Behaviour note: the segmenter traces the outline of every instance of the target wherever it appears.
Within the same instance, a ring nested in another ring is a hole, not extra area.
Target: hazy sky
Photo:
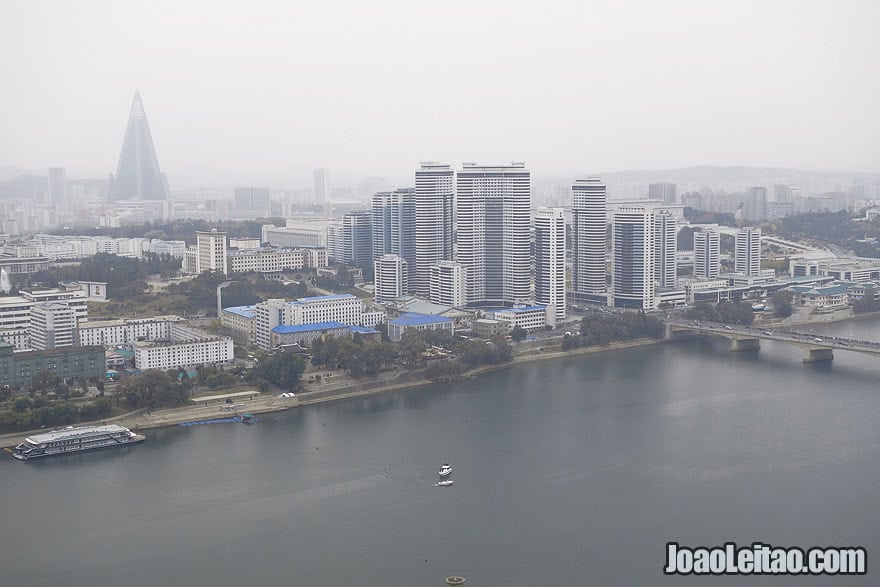
[[[377,175],[405,175],[421,160],[474,161],[525,160],[533,172],[582,171],[677,167],[699,164],[787,166],[810,169],[880,170],[880,1],[807,1],[494,2],[336,1],[324,0],[271,2],[95,1],[3,1],[0,9],[0,164],[37,169],[58,165],[74,174],[114,172],[132,96],[140,88],[162,167],[166,172],[203,164],[246,173],[276,172],[297,165],[330,167]]]

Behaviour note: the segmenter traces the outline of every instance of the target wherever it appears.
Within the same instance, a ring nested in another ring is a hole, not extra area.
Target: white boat
[[[438,473],[440,477],[445,477],[452,473],[452,467],[448,464],[444,463],[441,467]]]
[[[76,427],[70,426],[64,429],[30,436],[13,449],[13,457],[20,460],[42,457],[131,444],[142,441],[146,438],[122,426],[112,424],[110,425]]]
[[[454,484],[454,480],[449,479],[445,479],[438,482],[437,485],[438,486],[442,487],[447,486],[451,486]]]

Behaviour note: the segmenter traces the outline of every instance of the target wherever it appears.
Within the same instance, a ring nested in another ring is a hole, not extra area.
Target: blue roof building
[[[349,337],[353,334],[350,326],[337,321],[328,321],[314,324],[292,325],[281,325],[271,329],[272,347],[287,344],[302,344],[306,346],[310,345],[315,339],[327,336],[344,337]]]
[[[419,331],[428,329],[432,330],[443,329],[453,333],[453,323],[451,319],[443,316],[430,315],[411,313],[404,313],[388,322],[388,334],[390,339],[395,342],[400,341],[404,333],[409,330]]]

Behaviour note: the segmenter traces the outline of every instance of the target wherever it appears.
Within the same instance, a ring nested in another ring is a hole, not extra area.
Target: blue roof
[[[223,311],[227,312],[246,318],[255,318],[255,305],[248,305],[246,306],[242,306],[223,308]]]
[[[300,303],[309,302],[330,300],[337,299],[344,299],[351,298],[358,299],[352,294],[347,293],[345,294],[337,294],[318,296],[306,297],[300,298],[295,301],[290,303]]]
[[[451,319],[443,316],[427,315],[412,313],[403,313],[398,317],[388,322],[391,324],[402,326],[411,326],[428,324],[451,322]]]
[[[329,321],[314,324],[294,325],[284,325],[278,326],[272,329],[272,332],[278,334],[288,334],[309,332],[332,329],[348,329],[349,325],[334,321]]]

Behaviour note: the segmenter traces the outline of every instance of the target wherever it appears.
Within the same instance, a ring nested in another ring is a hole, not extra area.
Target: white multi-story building
[[[612,283],[612,302],[615,307],[630,308],[651,309],[655,308],[655,211],[649,207],[619,207],[614,211],[612,227],[613,272]]]
[[[434,162],[421,162],[421,167],[415,171],[415,252],[414,283],[409,284],[417,295],[424,298],[430,295],[432,266],[440,261],[451,260],[453,256],[453,227],[454,173],[450,165]]]
[[[461,264],[453,261],[445,260],[430,265],[430,277],[429,300],[433,303],[453,307],[462,307],[466,304],[465,291],[465,267]]]
[[[42,289],[32,288],[20,290],[20,295],[32,303],[51,302],[62,302],[73,309],[78,322],[84,322],[88,320],[88,308],[87,304],[88,296],[87,292],[80,289],[68,290],[61,288],[44,288]]]
[[[252,249],[229,250],[227,254],[227,264],[229,273],[260,272],[277,272],[287,270],[296,270],[313,267],[327,267],[327,261],[326,249],[321,247],[292,249],[287,248],[271,249],[262,248]]]
[[[16,350],[25,350],[29,348],[29,336],[30,312],[33,302],[21,296],[0,297],[0,339],[14,346]]]
[[[566,276],[565,272],[566,228],[563,208],[539,207],[534,216],[535,237],[535,264],[534,268],[535,284],[535,301],[550,308],[556,320],[563,320],[566,315]]]
[[[255,237],[229,237],[229,248],[234,249],[259,249],[261,245],[260,239]]]
[[[122,319],[98,321],[93,321],[80,325],[78,332],[79,344],[84,346],[89,345],[97,345],[108,346],[131,343],[140,340],[171,340],[171,325],[176,324],[186,324],[185,318],[174,315],[144,318]]]
[[[606,293],[607,213],[606,186],[596,177],[575,180],[571,188],[572,194],[572,280],[575,299],[588,299],[601,302]]]
[[[221,326],[241,333],[247,336],[248,340],[253,340],[255,336],[255,325],[256,305],[249,305],[247,306],[240,306],[223,308],[220,315]]]
[[[350,293],[323,296],[307,297],[290,302],[280,299],[272,299],[256,304],[255,312],[254,335],[257,346],[267,350],[272,348],[272,329],[284,325],[312,324],[335,321],[350,325],[360,325],[362,321],[363,305],[360,299]]]
[[[29,335],[31,349],[44,350],[76,345],[77,339],[77,323],[75,310],[66,303],[58,302],[42,302],[33,304],[30,310]]]
[[[217,272],[228,275],[227,256],[227,248],[226,233],[213,229],[210,231],[196,231],[197,244],[196,273],[201,273],[206,271]]]
[[[360,299],[351,294],[336,294],[330,295],[307,297],[301,298],[287,304],[288,308],[285,313],[286,324],[307,324],[330,321],[336,321],[351,325],[356,325],[360,324],[363,305]]]
[[[325,239],[327,244],[328,257],[336,263],[342,263],[344,258],[344,238],[343,223],[341,221],[337,222],[328,223],[326,229],[326,235]]]
[[[716,228],[708,227],[693,233],[694,241],[694,256],[693,277],[700,279],[713,279],[717,278],[720,272],[720,234]]]
[[[530,213],[531,192],[530,173],[520,161],[509,165],[485,166],[465,162],[457,177],[456,227],[457,232],[455,260],[465,266],[467,273],[465,282],[467,303],[478,305],[502,305],[527,301],[531,296]]]
[[[396,254],[385,254],[374,260],[374,276],[375,282],[374,299],[375,303],[389,303],[407,293],[408,262]]]
[[[254,339],[257,346],[265,350],[272,349],[272,329],[285,323],[284,319],[285,309],[287,302],[282,299],[269,299],[255,305],[254,327]]]
[[[735,271],[748,277],[760,275],[761,253],[761,229],[752,227],[743,227],[738,230],[735,237]]]
[[[677,261],[676,257],[677,247],[677,241],[676,218],[666,210],[660,209],[655,212],[655,279],[658,287],[667,288],[675,288],[677,279]]]
[[[494,319],[505,322],[508,326],[507,331],[509,332],[517,326],[529,331],[540,330],[549,324],[555,326],[555,315],[549,315],[548,306],[540,305],[517,305],[513,307],[494,311]]]
[[[323,220],[286,220],[286,227],[277,227],[273,225],[262,225],[261,238],[262,242],[275,246],[296,248],[308,246],[328,247],[327,239],[328,227],[336,223]]]
[[[170,342],[141,341],[133,343],[135,366],[139,369],[155,369],[164,370],[201,365],[229,363],[235,358],[232,338],[221,336],[213,336],[173,323],[170,328]]]

